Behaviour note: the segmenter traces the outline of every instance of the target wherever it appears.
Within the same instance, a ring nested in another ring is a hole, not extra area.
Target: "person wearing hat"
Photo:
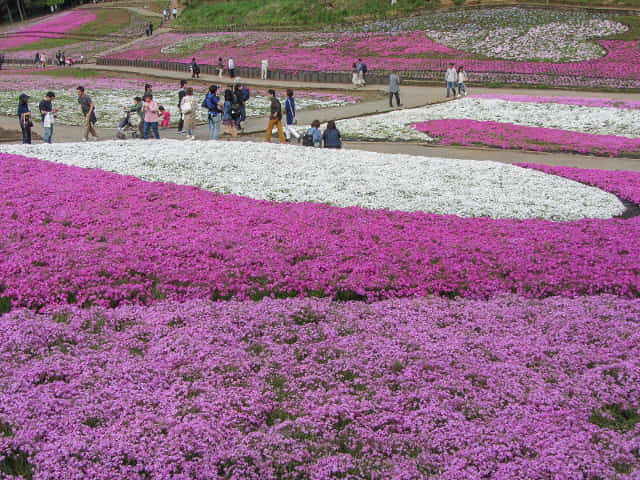
[[[54,117],[58,110],[53,108],[52,102],[55,97],[55,93],[49,90],[40,103],[39,108],[42,118],[44,130],[43,141],[45,143],[51,143],[53,131]]]
[[[31,113],[29,109],[28,103],[29,97],[27,94],[23,93],[19,97],[18,114],[20,126],[22,131],[23,139],[23,144],[31,144],[31,128],[33,124],[31,120]]]

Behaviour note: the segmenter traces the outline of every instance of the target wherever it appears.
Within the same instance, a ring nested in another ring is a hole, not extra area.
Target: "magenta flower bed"
[[[95,21],[97,15],[90,11],[85,11],[75,10],[73,11],[60,13],[28,27],[17,31],[5,32],[12,34],[4,38],[0,38],[0,49],[10,49],[33,43],[48,38],[61,38],[62,34],[76,30],[85,24]]]
[[[569,63],[527,62],[473,59],[471,54],[454,50],[436,43],[426,38],[423,32],[411,32],[399,35],[375,34],[320,34],[309,38],[307,34],[283,34],[272,32],[244,32],[242,38],[212,42],[208,47],[184,56],[174,56],[161,53],[160,49],[186,37],[175,34],[164,34],[144,42],[137,48],[106,56],[106,58],[137,60],[170,60],[188,64],[194,55],[201,64],[217,64],[218,57],[234,58],[236,66],[259,67],[262,59],[268,59],[270,67],[292,71],[302,70],[319,71],[350,71],[353,62],[361,57],[366,60],[369,70],[382,70],[429,71],[442,72],[441,78],[444,82],[444,73],[450,61],[464,65],[472,81],[504,81],[508,79],[505,75],[513,77],[510,81],[535,84],[544,83],[574,86],[602,86],[640,88],[640,43],[632,41],[602,40],[597,41],[608,53],[605,57],[593,60]],[[306,48],[300,45],[309,39],[330,41],[327,45]],[[234,34],[220,33],[221,38]]]
[[[636,297],[640,289],[640,218],[568,222],[497,220],[332,207],[320,204],[284,204],[210,193],[192,187],[153,183],[96,170],[86,170],[5,154],[0,155],[0,192],[2,196],[0,240],[2,303],[36,308],[57,303],[116,305],[123,303],[150,303],[164,298],[175,299],[236,297],[257,299],[266,296],[313,295],[372,300],[391,297],[436,294],[452,296],[485,297],[508,291],[534,297],[604,293]],[[628,185],[625,172],[601,172],[607,186]]]
[[[640,156],[640,138],[632,138],[610,135],[599,135],[538,127],[533,127],[490,121],[481,121],[462,119],[444,119],[427,121],[411,125],[417,130],[439,139],[442,145],[460,145],[467,146],[480,144],[491,147],[507,149],[519,149],[546,152],[563,152],[612,156],[627,156],[636,157]]]
[[[35,479],[153,480],[222,478],[240,480],[360,478],[460,480],[490,478],[497,480],[549,478],[632,479],[638,471],[640,338],[637,334],[640,303],[609,296],[534,301],[506,295],[490,301],[427,299],[386,301],[371,305],[303,299],[255,302],[193,302],[86,310],[59,309],[42,316],[23,310],[3,315],[0,330],[0,465],[14,474],[33,472]]]
[[[620,171],[622,172],[611,172],[594,169],[581,169],[572,167],[547,165],[528,163],[522,163],[516,165],[526,168],[530,168],[566,178],[597,187],[603,190],[613,193],[619,197],[636,204],[640,206],[640,172]]]
[[[640,109],[640,101],[622,100],[582,97],[572,97],[536,96],[508,94],[492,94],[469,95],[469,98],[494,99],[515,102],[538,103],[549,103],[604,108],[633,109]]]

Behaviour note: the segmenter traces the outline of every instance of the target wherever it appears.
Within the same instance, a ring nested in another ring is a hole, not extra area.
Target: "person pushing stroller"
[[[141,97],[134,97],[134,104],[131,106],[124,109],[125,114],[121,120],[118,129],[119,130],[118,135],[119,138],[126,138],[128,132],[133,138],[142,137],[143,133],[142,129],[143,127],[143,122],[142,101]],[[131,118],[135,112],[138,116],[137,123]]]

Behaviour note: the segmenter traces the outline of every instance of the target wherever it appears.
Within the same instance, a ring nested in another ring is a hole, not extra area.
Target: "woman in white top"
[[[195,138],[193,130],[195,122],[196,106],[194,100],[192,86],[185,89],[186,95],[182,99],[180,103],[180,109],[184,117],[184,127],[187,131],[188,136],[191,140],[195,140]]]

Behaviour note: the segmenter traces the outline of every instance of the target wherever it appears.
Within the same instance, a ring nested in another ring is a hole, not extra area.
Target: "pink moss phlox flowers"
[[[0,191],[3,199],[0,215],[4,227],[0,232],[0,254],[3,259],[0,296],[9,298],[13,305],[36,308],[61,303],[116,305],[123,303],[148,303],[163,299],[218,298],[232,296],[243,299],[270,296],[313,295],[374,300],[385,298],[434,294],[486,298],[506,291],[534,297],[607,293],[631,297],[640,293],[640,218],[567,222],[500,220],[343,208],[311,203],[284,204],[205,192],[193,187],[148,182],[103,171],[64,166],[3,153],[0,157]],[[614,185],[627,173],[601,171],[606,185]]]
[[[623,156],[640,157],[640,138],[632,138],[610,135],[599,135],[556,129],[537,127],[532,127],[492,121],[482,121],[463,119],[446,119],[421,122],[411,126],[417,130],[439,139],[442,145],[460,145],[467,146],[480,144],[491,147],[506,149],[519,149],[546,152],[564,152],[618,157]]]
[[[0,455],[23,454],[38,478],[112,480],[176,480],[224,478],[236,480],[363,478],[408,479],[431,478],[442,480],[582,478],[635,479],[640,426],[637,422],[640,393],[639,328],[640,301],[606,296],[570,299],[557,297],[538,301],[504,294],[490,301],[431,298],[384,301],[371,304],[306,299],[266,300],[259,302],[163,302],[153,307],[129,306],[113,310],[61,308],[44,315],[22,310],[3,315],[0,326]]]
[[[5,38],[0,38],[0,49],[10,49],[33,43],[50,38],[61,38],[62,34],[73,31],[87,23],[93,22],[97,18],[96,14],[90,11],[75,10],[73,11],[60,13],[28,27],[14,32],[5,32],[13,34]]]

